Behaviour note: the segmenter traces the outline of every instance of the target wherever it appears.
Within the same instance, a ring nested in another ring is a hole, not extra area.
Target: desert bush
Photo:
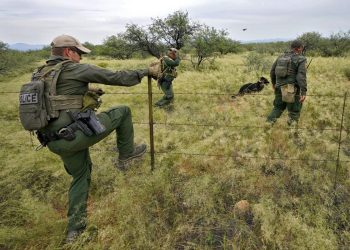
[[[47,58],[50,54],[48,48],[38,51],[21,52],[8,49],[0,50],[0,81],[8,76],[14,76],[18,74],[28,73],[34,70],[37,65],[38,61]]]
[[[269,72],[270,69],[272,65],[272,59],[271,59],[263,54],[254,52],[249,52],[245,57],[245,65],[247,69],[248,72],[252,72],[257,76],[255,77],[259,77]]]

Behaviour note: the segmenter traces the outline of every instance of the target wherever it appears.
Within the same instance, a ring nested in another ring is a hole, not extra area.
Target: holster
[[[42,146],[46,146],[49,142],[57,140],[62,139],[69,141],[73,141],[76,137],[75,132],[78,130],[82,131],[86,136],[91,136],[95,134],[98,135],[102,133],[106,130],[105,126],[99,121],[94,111],[88,109],[83,112],[72,112],[68,110],[67,112],[74,122],[60,129],[56,132],[49,131],[45,132],[36,131],[37,137]]]
[[[75,112],[67,111],[70,116],[73,120],[74,121],[72,124],[73,126],[77,126],[79,130],[81,130],[85,135],[90,136],[94,134],[98,135],[102,133],[106,130],[105,126],[100,122],[96,115],[94,111],[90,109],[87,109],[87,110],[79,112]]]

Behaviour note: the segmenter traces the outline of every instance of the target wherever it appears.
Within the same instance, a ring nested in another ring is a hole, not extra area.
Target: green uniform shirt
[[[115,72],[92,65],[71,62],[66,64],[63,70],[60,74],[57,83],[57,95],[84,95],[88,88],[88,83],[99,83],[107,85],[132,86],[140,83],[142,78],[148,74],[148,69],[123,71],[117,71]],[[60,116],[55,120],[50,122],[48,126],[43,131],[49,130],[51,131],[55,131],[73,122],[65,111],[60,111]],[[51,56],[46,65],[54,65],[64,60],[68,60],[69,59],[59,56]]]
[[[275,87],[279,87],[286,84],[294,84],[300,88],[301,95],[305,95],[307,91],[306,70],[306,58],[302,55],[295,54],[294,52],[286,52],[285,55],[290,53],[291,59],[291,70],[290,75],[289,73],[287,77],[281,78],[277,77],[275,73],[275,69],[277,64],[278,57],[272,66],[270,73],[270,75],[272,83]]]
[[[174,73],[173,73],[175,69],[179,64],[180,63],[180,59],[178,57],[174,60],[167,56],[164,56],[162,61],[163,63],[164,71],[163,69],[164,74],[164,78],[167,80],[172,81],[174,78]]]

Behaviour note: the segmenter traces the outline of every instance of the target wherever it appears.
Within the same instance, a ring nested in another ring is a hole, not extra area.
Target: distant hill
[[[20,43],[16,43],[14,44],[9,44],[9,48],[15,50],[21,51],[38,50],[42,49],[45,45],[39,44],[34,44],[36,45],[32,44]]]

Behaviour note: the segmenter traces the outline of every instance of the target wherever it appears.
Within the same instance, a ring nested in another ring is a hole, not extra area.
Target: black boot
[[[116,167],[122,171],[127,170],[128,167],[134,159],[141,158],[144,154],[146,152],[146,148],[147,148],[146,144],[141,144],[136,146],[135,145],[133,153],[126,155],[119,155],[118,160]]]
[[[69,244],[75,242],[80,235],[84,232],[85,228],[82,229],[74,230],[72,230],[68,231],[66,236],[65,243],[65,244]]]

